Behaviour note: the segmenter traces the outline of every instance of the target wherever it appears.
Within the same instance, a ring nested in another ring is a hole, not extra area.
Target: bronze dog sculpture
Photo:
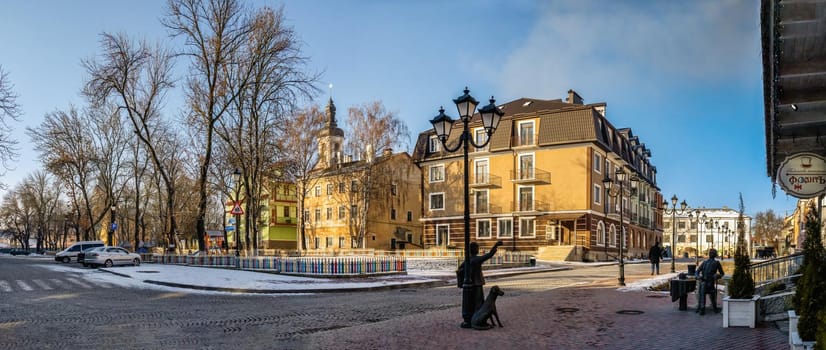
[[[494,327],[497,322],[499,327],[503,327],[503,326],[499,318],[495,303],[498,296],[504,295],[504,292],[496,285],[490,288],[489,293],[482,305],[472,316],[471,325],[473,329],[482,330],[486,330]],[[494,324],[494,316],[496,322]],[[489,319],[491,323],[487,323]]]

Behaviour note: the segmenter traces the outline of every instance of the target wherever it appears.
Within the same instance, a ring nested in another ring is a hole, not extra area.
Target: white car
[[[92,267],[102,266],[109,267],[116,265],[130,265],[139,266],[141,263],[141,258],[139,254],[127,252],[124,248],[107,246],[100,249],[96,249],[86,254],[84,258],[84,264],[87,264]]]

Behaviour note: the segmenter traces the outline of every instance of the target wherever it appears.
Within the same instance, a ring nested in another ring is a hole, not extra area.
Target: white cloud
[[[663,2],[645,3],[645,9],[638,3],[584,2],[559,2],[545,7],[522,46],[512,52],[500,70],[504,95],[552,98],[564,97],[566,91],[571,88],[593,94],[593,98],[615,97],[619,90],[629,95],[641,91],[654,95],[668,84],[716,84],[750,78],[759,70],[760,54],[759,47],[758,4],[752,1],[731,1]]]

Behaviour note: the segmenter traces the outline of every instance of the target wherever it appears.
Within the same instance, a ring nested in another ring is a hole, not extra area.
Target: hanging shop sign
[[[800,153],[787,157],[780,166],[778,170],[778,182],[782,189],[788,194],[797,198],[803,199],[816,197],[826,192],[826,159],[819,155],[812,153]]]

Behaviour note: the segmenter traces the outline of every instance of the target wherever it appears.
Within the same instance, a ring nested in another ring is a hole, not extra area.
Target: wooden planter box
[[[791,350],[811,350],[815,349],[816,342],[812,341],[802,341],[799,336],[797,329],[798,320],[799,316],[797,316],[794,310],[788,310],[789,320],[789,342]]]
[[[723,328],[741,326],[747,326],[751,328],[755,328],[757,317],[757,301],[760,297],[757,294],[750,299],[734,299],[728,296],[723,298]]]

